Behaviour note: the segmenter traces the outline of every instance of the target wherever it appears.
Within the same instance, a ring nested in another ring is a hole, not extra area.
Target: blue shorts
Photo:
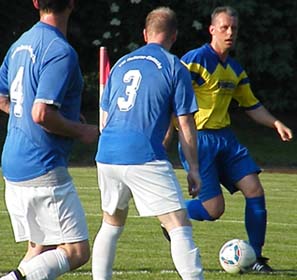
[[[221,184],[232,194],[238,190],[234,184],[247,175],[255,173],[260,174],[261,170],[250,156],[247,148],[239,143],[236,137],[230,128],[222,128],[224,129],[212,130],[201,130],[197,131],[197,141],[199,144],[198,154],[199,162],[199,169],[202,183],[201,190],[199,197],[202,201],[206,201],[222,193]],[[181,162],[185,170],[188,171],[188,165],[182,152],[180,144],[179,145],[179,154]]]

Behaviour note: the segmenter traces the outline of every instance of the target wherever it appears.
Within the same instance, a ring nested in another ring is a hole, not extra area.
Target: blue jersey
[[[22,181],[38,177],[59,166],[67,166],[68,158],[73,140],[69,138],[60,136],[46,132],[42,127],[33,122],[31,113],[34,102],[41,102],[56,106],[65,118],[75,121],[79,121],[81,97],[83,82],[76,53],[59,30],[52,26],[39,22],[28,31],[23,34],[10,48],[0,69],[0,93],[9,96],[11,102],[7,136],[4,145],[2,157],[3,176],[10,181]]]
[[[170,122],[172,112],[177,116],[185,114],[193,113],[198,110],[191,83],[191,78],[189,72],[176,56],[172,55],[158,44],[152,43],[144,46],[120,59],[112,69],[103,94],[101,105],[102,109],[108,113],[107,121],[99,140],[96,161],[111,164],[142,164],[150,161],[167,159],[166,153],[162,143]]]

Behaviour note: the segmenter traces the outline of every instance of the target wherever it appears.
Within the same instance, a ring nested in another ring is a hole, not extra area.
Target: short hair
[[[232,17],[234,17],[238,18],[238,12],[233,7],[227,6],[218,6],[220,7],[216,7],[213,11],[211,15],[211,23],[213,23],[215,19],[218,14],[225,13]]]
[[[70,2],[70,0],[38,0],[39,11],[40,10],[48,12],[52,12],[57,13],[64,11],[66,9]]]
[[[158,7],[150,12],[147,16],[145,22],[145,28],[149,34],[153,32],[157,33],[166,33],[169,37],[177,31],[177,20],[176,15],[174,11],[168,7]]]

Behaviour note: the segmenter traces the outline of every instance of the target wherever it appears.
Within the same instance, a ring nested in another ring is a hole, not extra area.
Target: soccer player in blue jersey
[[[211,43],[190,51],[184,55],[181,59],[191,73],[192,83],[199,105],[199,110],[195,115],[197,134],[199,165],[202,184],[198,199],[187,201],[187,207],[190,218],[199,221],[207,220],[212,221],[218,219],[224,213],[225,205],[220,183],[232,194],[239,190],[244,195],[246,204],[245,213],[245,224],[249,240],[256,253],[257,260],[251,269],[261,272],[271,272],[272,268],[267,263],[267,258],[262,257],[262,249],[265,240],[267,216],[264,191],[258,176],[261,170],[251,158],[246,147],[239,143],[230,128],[230,117],[228,113],[228,108],[231,100],[235,99],[248,115],[255,121],[276,130],[284,142],[292,139],[292,131],[268,112],[254,95],[251,89],[248,76],[238,62],[229,56],[229,52],[235,43],[238,30],[238,13],[231,7],[218,7],[213,11],[209,31],[211,35]],[[188,171],[188,164],[180,146],[180,155],[184,168]]]
[[[176,39],[177,32],[175,12],[166,7],[160,7],[150,12],[146,19],[144,33],[146,45],[119,59],[112,69],[108,81],[104,90],[101,105],[105,115],[102,133],[99,140],[96,157],[98,172],[98,181],[101,193],[103,216],[102,224],[94,242],[92,264],[93,279],[111,279],[113,262],[115,257],[116,245],[121,234],[127,217],[129,199],[133,197],[140,216],[156,216],[168,231],[171,238],[171,251],[173,260],[178,272],[183,279],[203,279],[202,267],[200,261],[199,251],[192,238],[192,228],[186,213],[183,195],[172,166],[169,162],[162,142],[169,126],[172,113],[176,115],[181,143],[189,165],[188,176],[189,194],[195,196],[200,189],[200,180],[198,169],[195,129],[193,113],[197,111],[197,106],[191,83],[191,79],[188,71],[178,58],[168,52]]]
[[[64,273],[79,267],[88,261],[90,254],[87,226],[83,209],[70,176],[67,169],[69,155],[74,138],[88,144],[96,140],[98,136],[98,129],[96,125],[82,124],[79,120],[83,82],[78,60],[77,54],[67,41],[66,37],[68,20],[74,8],[74,0],[33,0],[33,5],[40,11],[40,21],[18,39],[9,49],[0,68],[0,103],[1,109],[9,114],[8,130],[2,154],[2,169],[5,181],[5,198],[7,207],[11,220],[16,242],[28,241],[27,252],[16,269],[0,279],[5,280],[25,279],[30,280],[55,279]]]

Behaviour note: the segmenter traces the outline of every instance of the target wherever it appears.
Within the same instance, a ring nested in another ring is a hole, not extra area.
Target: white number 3
[[[142,78],[141,74],[139,70],[130,70],[124,75],[123,82],[126,83],[132,82],[130,84],[126,86],[125,94],[128,96],[127,100],[123,97],[119,97],[117,103],[120,110],[121,111],[129,111],[134,106],[137,94],[137,91],[139,87]]]

